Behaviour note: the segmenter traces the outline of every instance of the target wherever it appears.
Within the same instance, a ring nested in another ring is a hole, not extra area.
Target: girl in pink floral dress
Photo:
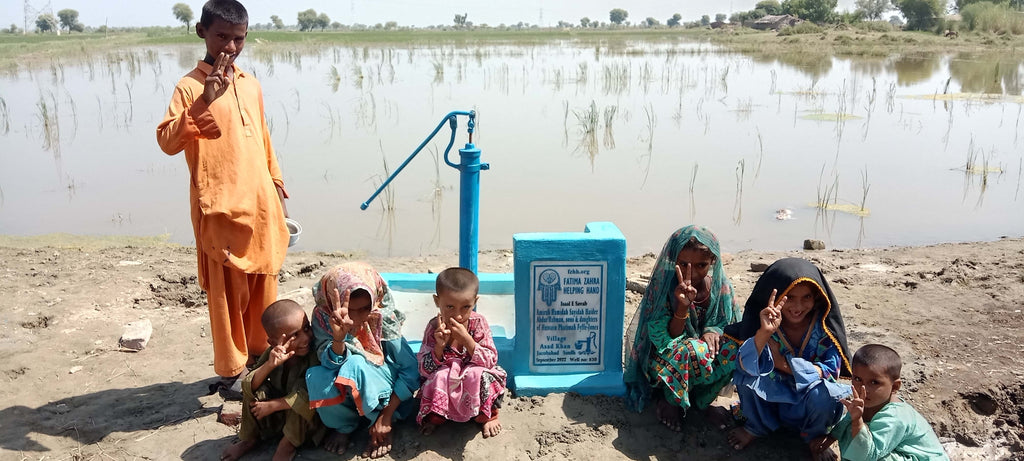
[[[428,435],[446,421],[466,422],[472,419],[481,424],[484,438],[493,437],[501,431],[498,412],[506,385],[506,373],[498,364],[497,352],[488,323],[484,317],[473,310],[478,299],[479,281],[474,273],[464,268],[450,268],[441,272],[437,277],[434,301],[440,313],[429,322],[423,336],[423,342],[417,356],[421,375],[425,380],[421,387],[421,404],[417,419],[423,434]]]

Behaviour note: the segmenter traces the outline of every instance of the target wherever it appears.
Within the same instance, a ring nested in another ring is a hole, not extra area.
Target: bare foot
[[[659,400],[657,406],[657,416],[660,422],[673,431],[678,432],[682,432],[682,421],[683,413],[681,408],[672,404],[665,400]]]
[[[439,425],[428,422],[425,417],[420,428],[420,433],[423,435],[430,435],[436,430]]]
[[[330,435],[327,435],[323,443],[323,446],[325,450],[339,455],[344,453],[350,445],[350,434],[338,432],[339,431],[331,431]]]
[[[727,409],[717,406],[709,406],[707,410],[705,410],[705,419],[718,429],[723,430],[732,425],[734,420],[733,420],[732,415]]]
[[[271,461],[290,461],[294,459],[296,452],[296,447],[286,438],[282,438],[278,445]]]
[[[743,427],[737,427],[728,432],[727,438],[729,442],[735,450],[741,450],[750,444],[750,443],[757,438]]]
[[[237,461],[246,453],[252,449],[257,444],[258,440],[239,440],[223,451],[220,457],[220,461]]]
[[[501,424],[498,418],[495,418],[482,424],[482,431],[484,438],[493,437],[497,435],[501,432],[502,428]]]
[[[374,459],[382,457],[386,455],[390,452],[392,447],[391,439],[391,434],[389,431],[381,444],[376,444],[372,438],[368,444],[366,449],[363,454],[364,457],[368,457]]]

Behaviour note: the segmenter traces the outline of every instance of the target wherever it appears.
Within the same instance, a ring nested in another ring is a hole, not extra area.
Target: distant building
[[[750,25],[750,27],[759,30],[778,30],[783,27],[790,27],[805,21],[791,15],[787,14],[785,15],[767,15],[754,21]]]

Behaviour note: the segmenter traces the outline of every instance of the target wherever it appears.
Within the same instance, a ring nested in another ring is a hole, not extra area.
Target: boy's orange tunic
[[[220,376],[234,376],[241,372],[250,354],[258,355],[268,346],[260,321],[263,310],[276,299],[277,285],[276,276],[284,260],[289,238],[284,222],[284,215],[276,187],[284,188],[280,170],[271,144],[265,116],[261,87],[254,77],[234,67],[234,80],[229,84],[225,93],[208,105],[202,97],[205,79],[213,69],[211,65],[200,60],[197,67],[179,81],[164,119],[157,128],[158,143],[165,153],[172,155],[184,150],[190,173],[190,191],[191,213],[198,253],[198,277],[201,288],[207,292],[214,346],[214,369]]]

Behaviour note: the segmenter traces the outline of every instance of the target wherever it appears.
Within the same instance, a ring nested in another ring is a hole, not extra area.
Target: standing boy
[[[162,150],[170,156],[184,150],[190,173],[191,213],[197,249],[199,285],[207,294],[214,352],[214,371],[223,378],[210,389],[240,388],[238,381],[248,365],[267,347],[267,336],[259,321],[264,309],[277,298],[277,275],[285,256],[289,237],[284,221],[287,214],[283,199],[287,197],[266,121],[261,87],[254,77],[240,70],[234,63],[246,43],[248,17],[245,8],[237,0],[210,0],[203,7],[196,34],[206,42],[206,57],[178,82],[165,117],[157,128],[157,140]]]

